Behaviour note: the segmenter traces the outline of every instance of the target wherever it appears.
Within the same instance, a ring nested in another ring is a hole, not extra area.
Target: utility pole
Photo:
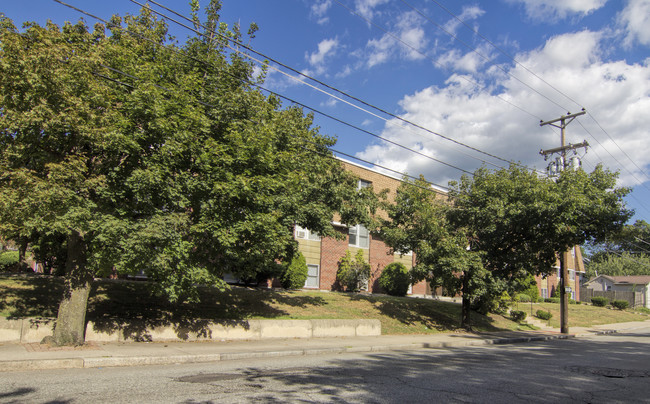
[[[539,152],[547,159],[550,154],[559,153],[560,157],[550,164],[548,168],[549,176],[553,176],[566,169],[576,169],[581,165],[578,157],[572,158],[570,165],[566,158],[566,152],[571,149],[575,154],[576,149],[589,146],[586,140],[578,144],[572,144],[566,145],[565,130],[566,126],[570,123],[577,117],[586,114],[584,107],[581,112],[572,114],[568,113],[556,119],[548,121],[540,121],[540,126],[550,125],[561,129],[561,146],[557,148],[545,150]],[[565,334],[569,334],[568,319],[568,294],[572,291],[568,284],[568,269],[566,263],[566,258],[567,252],[560,252],[560,300],[561,322],[561,333]]]

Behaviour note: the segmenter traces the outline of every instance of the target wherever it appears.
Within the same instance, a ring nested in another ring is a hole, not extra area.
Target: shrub
[[[531,302],[531,298],[528,294],[522,293],[521,293],[517,295],[516,300],[517,300],[524,303]]]
[[[349,249],[339,262],[339,267],[336,278],[339,285],[341,287],[348,291],[356,292],[362,289],[367,285],[371,272],[371,267],[369,263],[367,263],[363,257],[363,250],[358,250],[354,259],[352,259]]]
[[[591,300],[592,305],[598,307],[606,307],[609,302],[609,300],[607,298],[603,297],[592,297]]]
[[[551,303],[560,303],[560,298],[558,297],[553,297],[549,298],[545,298],[544,301],[544,302]]]
[[[530,275],[529,274],[527,278],[530,283],[528,287],[523,293],[524,293],[530,297],[531,301],[536,302],[539,296],[539,290],[536,282],[534,276]]]
[[[19,263],[19,251],[7,251],[0,253],[0,271],[6,271],[10,270],[14,267]]]
[[[545,298],[539,297],[535,300],[539,303],[545,302]]]
[[[520,322],[524,320],[526,317],[526,312],[519,310],[513,310],[510,312],[510,316],[512,320],[516,322]]]
[[[282,286],[286,289],[300,289],[304,287],[308,274],[308,270],[305,258],[299,251],[293,258],[282,274],[281,279]]]
[[[619,310],[623,310],[629,307],[629,302],[625,300],[613,300],[611,303],[611,305],[615,308]]]
[[[407,294],[410,283],[410,277],[407,268],[402,263],[394,262],[385,267],[378,281],[380,286],[387,294],[395,296],[404,296]]]
[[[570,304],[576,304],[576,300],[572,299],[569,299],[568,302]]]
[[[548,312],[550,311],[541,310],[542,309],[538,310],[537,309],[536,316],[537,317],[543,320],[550,320],[552,317],[552,313]]]

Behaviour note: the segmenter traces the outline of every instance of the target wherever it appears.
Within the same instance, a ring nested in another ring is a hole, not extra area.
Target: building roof
[[[650,284],[650,275],[645,275],[623,276],[618,276],[600,275],[586,283],[590,283],[595,281],[600,278],[604,278],[616,284]]]

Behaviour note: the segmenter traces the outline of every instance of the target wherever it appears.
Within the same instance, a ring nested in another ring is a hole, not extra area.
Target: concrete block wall
[[[307,338],[330,337],[381,336],[381,324],[379,320],[373,319],[316,319],[314,320],[244,320],[235,324],[223,324],[207,321],[202,330],[198,331],[174,324],[149,328],[135,320],[122,327],[107,330],[103,330],[88,321],[86,328],[86,342],[181,341],[207,341],[254,340],[278,338]],[[54,319],[24,319],[8,320],[0,317],[0,342],[25,343],[41,342],[44,337],[52,335]],[[140,330],[137,334],[130,332],[131,328]]]

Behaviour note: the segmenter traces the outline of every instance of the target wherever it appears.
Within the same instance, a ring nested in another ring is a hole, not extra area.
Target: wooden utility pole
[[[587,147],[588,143],[585,141],[579,144],[572,144],[566,145],[565,134],[565,127],[577,117],[585,114],[587,112],[583,109],[581,112],[573,114],[569,113],[565,116],[549,121],[540,121],[540,126],[550,125],[561,129],[561,146],[557,148],[539,151],[545,158],[555,153],[560,153],[559,167],[556,167],[557,172],[573,167],[567,163],[566,157],[566,153],[569,149],[574,151],[578,148]],[[569,334],[568,319],[568,293],[572,292],[568,284],[568,269],[566,263],[566,252],[560,252],[560,300],[561,322],[561,333],[565,334]]]

